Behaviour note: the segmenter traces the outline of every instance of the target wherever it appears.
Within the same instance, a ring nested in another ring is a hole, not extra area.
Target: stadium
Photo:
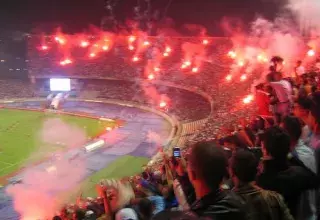
[[[15,57],[14,51],[22,47],[15,39],[7,38],[0,40],[0,68],[1,74],[9,77],[0,81],[0,219],[45,220],[50,219],[75,220],[116,219],[198,219],[203,216],[212,219],[253,219],[246,215],[251,213],[255,220],[267,215],[268,219],[316,219],[319,209],[317,202],[319,182],[318,172],[319,164],[320,60],[319,51],[320,41],[318,35],[306,34],[307,26],[300,27],[299,34],[292,26],[291,20],[269,20],[258,17],[251,25],[251,31],[233,32],[227,37],[214,37],[207,34],[204,27],[199,25],[185,25],[183,34],[165,26],[159,26],[157,34],[151,34],[153,26],[146,29],[149,23],[142,18],[135,20],[142,27],[130,26],[130,31],[124,30],[112,31],[105,27],[93,28],[85,32],[67,33],[59,28],[52,33],[35,33],[24,35],[21,42],[25,43],[26,58]],[[270,200],[257,196],[266,206],[256,204],[246,189],[269,196]],[[265,211],[267,206],[278,207],[280,211]],[[266,163],[275,163],[270,174]],[[227,214],[221,217],[217,207]],[[113,7],[106,1],[111,14]],[[210,194],[215,199],[205,200]],[[279,215],[284,218],[269,218]]]

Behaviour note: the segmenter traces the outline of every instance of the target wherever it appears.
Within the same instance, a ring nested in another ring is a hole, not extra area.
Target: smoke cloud
[[[7,189],[7,193],[13,197],[15,210],[20,214],[23,220],[49,219],[61,208],[65,201],[64,201],[58,196],[76,187],[85,176],[86,172],[86,166],[85,161],[80,158],[78,154],[72,154],[70,159],[70,154],[67,150],[73,149],[73,151],[81,152],[81,149],[76,150],[75,147],[81,147],[86,140],[86,135],[83,129],[71,125],[64,122],[58,118],[48,118],[43,124],[39,137],[45,144],[40,147],[41,151],[46,151],[46,144],[52,144],[63,143],[63,149],[65,152],[60,154],[56,152],[56,156],[37,166],[32,166],[21,174],[22,183],[9,186]],[[49,155],[50,151],[51,150],[47,149]]]

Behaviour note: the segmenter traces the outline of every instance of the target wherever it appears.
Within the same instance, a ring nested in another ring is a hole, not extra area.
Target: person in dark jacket
[[[246,219],[245,210],[244,212],[245,206],[243,200],[234,193],[229,191],[223,191],[219,188],[223,179],[227,174],[227,170],[228,162],[224,151],[222,147],[218,146],[213,142],[200,142],[191,147],[188,159],[187,168],[189,179],[195,190],[197,201],[191,205],[190,210],[198,216],[216,220],[232,220],[236,219],[239,220]]]
[[[289,165],[288,156],[290,149],[290,137],[284,130],[278,127],[271,127],[265,131],[262,143],[263,158],[262,165],[262,170],[260,174],[257,178],[257,185],[265,189],[277,192],[283,196],[291,214],[292,214],[295,219],[297,215],[298,206],[302,193],[306,191],[317,187],[317,177],[313,172],[300,166],[295,166]]]
[[[283,199],[281,195],[275,192],[263,189],[257,186],[254,182],[257,174],[258,165],[258,161],[253,153],[247,150],[238,149],[240,150],[236,151],[231,159],[230,166],[230,175],[235,185],[235,186],[232,190],[243,199],[246,203],[246,208],[248,220],[293,220],[293,218]]]

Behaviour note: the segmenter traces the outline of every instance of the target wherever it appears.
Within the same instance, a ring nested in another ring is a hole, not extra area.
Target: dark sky
[[[18,29],[26,31],[32,28],[44,26],[53,23],[57,25],[62,24],[68,31],[73,32],[80,31],[85,28],[90,24],[99,25],[102,17],[107,13],[104,7],[104,0],[0,0],[0,30],[7,29]],[[257,14],[261,14],[269,18],[273,18],[279,7],[278,2],[282,0],[173,0],[166,14],[175,20],[177,24],[188,23],[195,23],[204,25],[210,30],[214,30],[219,23],[222,17],[229,16],[240,18],[245,23],[250,21]],[[123,19],[132,17],[133,13],[133,7],[139,2],[144,3],[146,0],[119,0],[115,8],[115,13],[117,17]],[[167,4],[171,0],[150,0],[153,8],[158,10],[163,13]]]

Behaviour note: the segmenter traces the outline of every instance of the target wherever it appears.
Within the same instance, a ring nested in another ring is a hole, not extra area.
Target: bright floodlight
[[[50,91],[70,91],[71,89],[71,85],[70,81],[71,82],[69,78],[51,78],[50,81]]]

